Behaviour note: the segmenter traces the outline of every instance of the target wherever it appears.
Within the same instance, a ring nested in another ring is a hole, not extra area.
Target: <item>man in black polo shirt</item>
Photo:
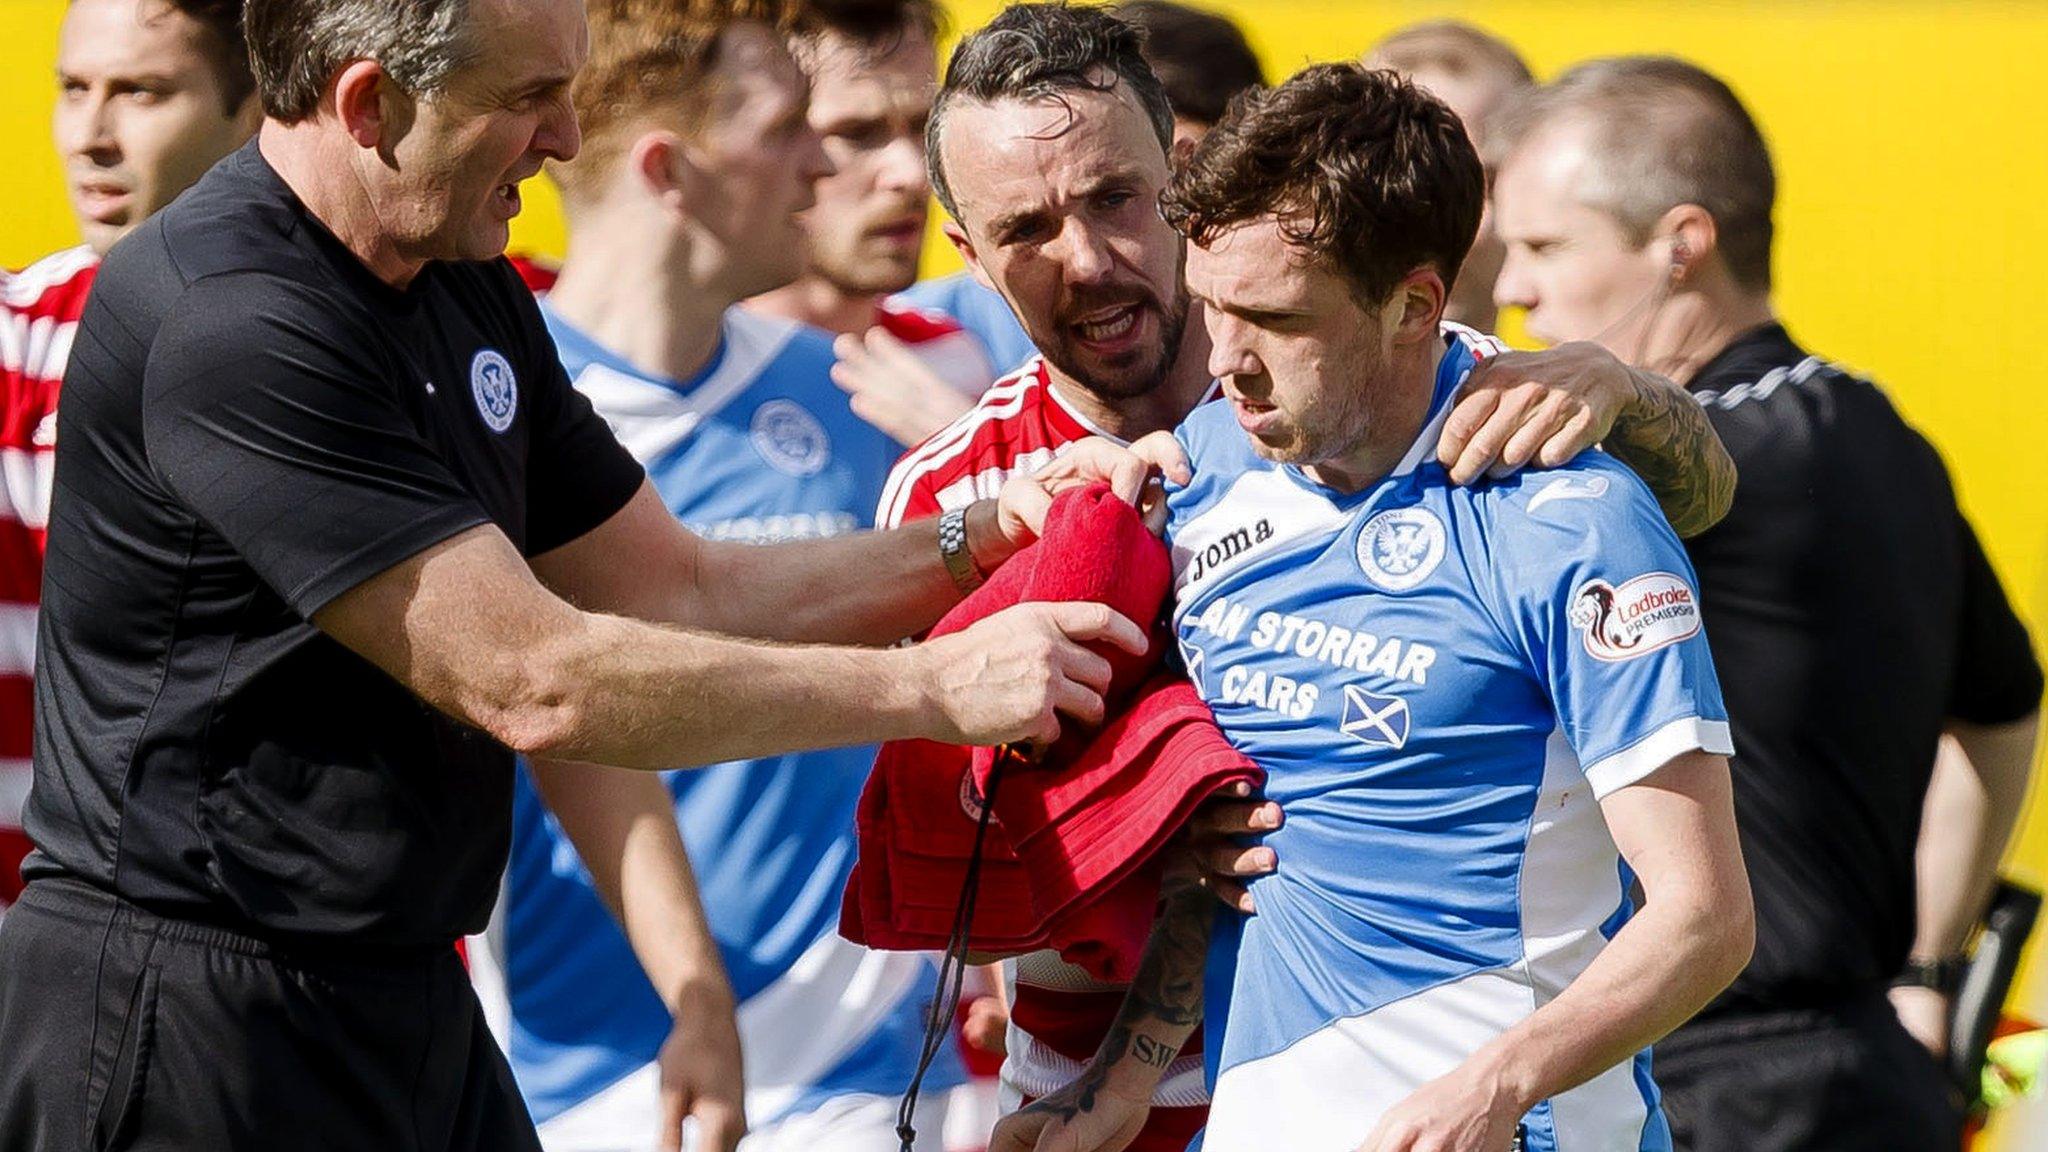
[[[962,516],[883,534],[786,547],[715,546],[686,533],[563,374],[531,298],[500,256],[522,180],[579,144],[566,90],[585,50],[581,0],[251,0],[246,25],[266,118],[259,137],[110,253],[79,329],[68,378],[41,624],[29,890],[0,933],[0,1148],[535,1148],[535,1137],[450,943],[484,924],[505,856],[513,751],[651,769],[902,736],[986,744],[1051,737],[1062,715],[1096,719],[1109,668],[1082,641],[1143,648],[1138,627],[1093,605],[1025,606],[951,639],[906,649],[769,646],[711,634],[877,645],[924,628],[977,577],[1027,540],[1052,487],[1099,475],[1135,500],[1145,465],[1098,441]]]
[[[1510,113],[1493,203],[1509,251],[1496,291],[1500,304],[1527,306],[1530,331],[1548,339],[1590,339],[1690,387],[1736,460],[1741,479],[1728,517],[1688,543],[1734,730],[1736,809],[1759,919],[1754,961],[1728,992],[1656,1049],[1656,1068],[1678,1147],[1710,1152],[1955,1150],[1958,1123],[1929,1050],[1945,1043],[1946,989],[1887,985],[1940,982],[1978,914],[2024,792],[2043,680],[2027,639],[1957,503],[1939,454],[1900,419],[1880,390],[1803,351],[1776,320],[1769,300],[1774,176],[1762,135],[1726,85],[1678,60],[1631,58],[1581,64]],[[1947,730],[1963,752],[1929,784],[1938,739]]]

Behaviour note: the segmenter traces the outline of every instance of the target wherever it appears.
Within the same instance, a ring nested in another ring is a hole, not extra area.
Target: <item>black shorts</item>
[[[87,885],[66,879],[38,879],[0,928],[0,1152],[99,1150],[305,1150],[539,1152],[533,1124],[484,1020],[464,967],[451,948],[400,961],[301,959],[252,938],[151,914]]]
[[[1907,1033],[1882,992],[1871,992],[1854,1001],[1828,1009],[1722,1016],[1689,1024],[1655,1046],[1652,1065],[1678,1152],[1954,1152],[1961,1147],[1961,1117],[1949,1096],[1944,1073],[1932,1056]]]

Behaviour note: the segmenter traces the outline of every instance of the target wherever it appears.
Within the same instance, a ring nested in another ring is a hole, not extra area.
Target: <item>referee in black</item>
[[[563,374],[532,299],[501,257],[521,181],[579,146],[566,91],[584,53],[584,0],[250,0],[245,25],[266,118],[258,138],[109,253],[79,331],[65,390],[38,654],[36,774],[24,821],[35,843],[25,896],[0,928],[0,1150],[537,1149],[533,1130],[451,944],[484,924],[505,858],[514,752],[651,769],[904,736],[987,744],[1052,736],[1060,715],[1098,719],[1108,667],[1082,640],[1144,648],[1137,626],[1094,605],[1032,605],[918,648],[803,647],[790,642],[879,644],[917,632],[1028,537],[1055,486],[1101,476],[1135,499],[1145,465],[1100,441],[967,512],[887,534],[766,548],[704,543],[683,530]]]
[[[1733,724],[1735,804],[1758,920],[1754,960],[1725,993],[1655,1048],[1654,1071],[1680,1152],[1956,1152],[1960,1123],[1934,1055],[1945,1045],[1955,957],[1979,915],[2025,790],[2044,682],[2029,641],[1961,510],[1940,457],[1874,386],[1805,351],[1777,320],[1770,301],[1774,172],[1762,134],[1727,85],[1683,61],[1644,57],[1594,61],[1574,68],[1508,114],[1506,151],[1494,188],[1494,212],[1509,251],[1496,291],[1500,304],[1528,307],[1530,329],[1550,339],[1595,339],[1637,364],[1685,384],[1704,406],[1741,474],[1728,516],[1686,544],[1700,579],[1702,612]],[[1944,731],[1963,753],[1933,769]]]

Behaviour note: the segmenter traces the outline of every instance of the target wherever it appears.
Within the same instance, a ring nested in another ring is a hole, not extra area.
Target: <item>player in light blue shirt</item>
[[[1444,296],[1477,225],[1483,186],[1477,157],[1448,109],[1387,73],[1328,64],[1237,106],[1166,193],[1167,217],[1192,240],[1186,268],[1228,402],[1199,409],[1177,431],[1193,476],[1168,499],[1176,576],[1175,634],[1188,672],[1229,738],[1263,767],[1285,822],[1252,851],[1277,856],[1278,870],[1249,882],[1253,912],[1223,912],[1207,946],[1204,1013],[1213,1097],[1205,1152],[1506,1152],[1639,1152],[1669,1148],[1647,1047],[1724,987],[1746,960],[1753,929],[1728,788],[1728,731],[1687,557],[1642,481],[1605,453],[1546,460],[1546,439],[1576,416],[1562,404],[1503,459],[1536,466],[1506,479],[1456,487],[1436,453],[1460,381],[1497,343],[1440,321]],[[1085,1150],[1128,1119],[1158,1051],[1171,1052],[1196,1018],[1186,987],[1209,913],[1164,917],[1122,1022],[1079,1090],[1046,1104]]]
[[[733,985],[748,1073],[748,1114],[757,1129],[862,1095],[888,1108],[910,1080],[937,973],[927,957],[866,951],[837,937],[840,897],[854,858],[853,814],[874,750],[857,746],[663,774],[697,875],[710,927]],[[856,418],[827,375],[833,358],[829,337],[805,326],[735,308],[725,314],[714,359],[691,380],[676,381],[645,374],[574,327],[544,301],[544,314],[571,379],[639,459],[669,508],[705,539],[769,540],[834,535],[866,528],[897,450],[892,440]],[[515,794],[514,838],[503,925],[512,1065],[550,1148],[579,1146],[568,1133],[600,1128],[644,1138],[654,1059],[669,1030],[668,1015],[561,828],[523,777]],[[940,1091],[965,1079],[950,1046],[928,1085]]]
[[[874,749],[850,746],[662,773],[652,818],[673,820],[689,850],[702,910],[687,903],[687,876],[640,884],[639,900],[669,904],[651,918],[621,880],[627,935],[564,828],[588,827],[581,787],[551,787],[552,766],[534,765],[515,790],[512,850],[496,937],[509,1011],[506,1050],[549,1152],[638,1152],[653,1145],[679,1098],[733,1097],[693,1111],[684,1147],[721,1152],[738,1139],[740,1061],[744,1057],[745,1152],[894,1152],[897,1099],[912,1078],[938,974],[928,955],[869,952],[837,936],[840,899],[855,856],[854,813]],[[715,91],[701,110],[676,96],[621,116],[607,104],[584,109],[585,153],[560,170],[570,249],[542,311],[570,379],[638,460],[669,510],[703,539],[757,542],[838,536],[867,529],[899,446],[856,416],[828,375],[834,358],[826,333],[735,307],[739,301],[790,281],[801,271],[804,247],[797,218],[829,164],[805,117],[804,80],[775,29],[732,8],[723,17],[708,8],[686,29],[716,35],[707,64],[670,52],[660,92]],[[947,1089],[965,1080],[950,1042],[925,1080],[918,1149],[938,1149]],[[675,983],[700,979],[706,964],[729,977],[730,998],[680,997]],[[593,57],[613,61],[637,32],[608,26]],[[732,717],[734,724],[775,725],[774,715]]]

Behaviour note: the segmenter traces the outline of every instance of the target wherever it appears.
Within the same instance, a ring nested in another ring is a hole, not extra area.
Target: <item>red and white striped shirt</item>
[[[57,398],[72,342],[100,258],[90,248],[82,246],[51,255],[17,273],[0,272],[0,419],[0,909],[15,900],[21,889],[19,866],[30,845],[20,829],[21,811],[32,775],[33,667],[37,614],[51,486]]]
[[[1035,357],[988,388],[972,409],[904,455],[890,474],[877,515],[878,527],[892,527],[995,496],[1009,476],[1033,471],[1079,440],[1095,434],[1117,439],[1094,425],[1060,396],[1041,357]]]
[[[956,321],[943,313],[917,307],[889,298],[877,308],[875,324],[908,345],[941,380],[970,399],[981,397],[995,378],[995,374],[979,342]]]
[[[1094,425],[1059,394],[1042,358],[1034,358],[990,387],[974,408],[906,454],[891,473],[877,515],[877,526],[885,528],[928,517],[995,495],[1009,477],[1031,472],[1089,435],[1118,439]],[[1006,1057],[1001,1074],[1007,1111],[1022,1099],[1047,1095],[1078,1076],[1113,1023],[1123,998],[1123,986],[1105,984],[1050,952],[1039,952],[1007,964],[1012,1003]],[[1198,1033],[1168,1069],[1155,1093],[1153,1114],[1132,1149],[1182,1149],[1201,1123],[1207,1101]]]

